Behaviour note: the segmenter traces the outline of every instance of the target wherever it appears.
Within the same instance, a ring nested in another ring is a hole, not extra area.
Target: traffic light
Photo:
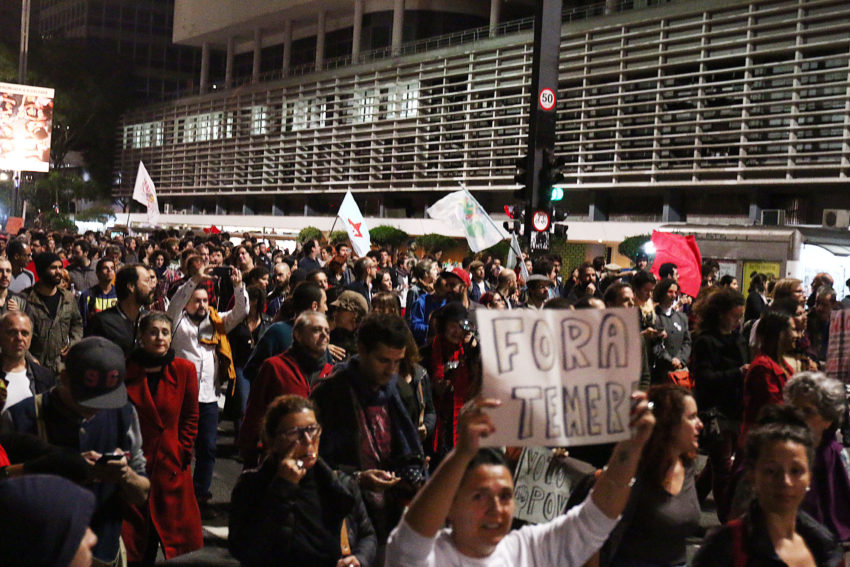
[[[552,202],[562,201],[564,194],[564,189],[558,185],[562,184],[565,178],[561,170],[565,162],[564,158],[555,156],[553,151],[547,149],[544,154],[539,178],[540,182],[540,193],[543,207]]]
[[[553,205],[550,216],[553,236],[566,239],[568,229],[568,225],[562,224],[566,219],[569,213],[559,210]]]
[[[513,192],[515,200],[525,203],[529,197],[531,189],[531,184],[529,178],[529,159],[528,152],[515,161],[517,172],[514,178],[515,183],[521,187]]]

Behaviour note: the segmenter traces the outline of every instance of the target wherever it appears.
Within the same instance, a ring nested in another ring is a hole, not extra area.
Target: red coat
[[[282,395],[291,394],[309,398],[311,391],[311,386],[302,371],[292,351],[289,349],[283,353],[266,359],[261,366],[256,379],[252,383],[245,413],[239,435],[239,446],[246,468],[252,468],[258,464],[260,453],[258,447],[263,418],[267,409],[273,400]],[[333,367],[326,362],[320,373],[320,379],[329,375]]]
[[[198,381],[194,364],[182,358],[176,358],[166,368],[158,387],[155,400],[151,396],[144,369],[134,362],[128,361],[126,375],[128,396],[137,409],[143,441],[143,452],[147,461],[146,470],[151,483],[150,496],[147,504],[133,507],[125,520],[122,533],[130,562],[141,561],[148,542],[149,518],[153,523],[162,542],[166,560],[203,547],[203,538],[200,512],[194,493],[190,464],[198,426]]]
[[[740,438],[742,443],[748,431],[756,422],[760,410],[767,405],[783,403],[783,393],[784,385],[793,374],[793,369],[783,360],[781,365],[766,355],[760,354],[752,362],[744,382],[744,404],[742,430]]]

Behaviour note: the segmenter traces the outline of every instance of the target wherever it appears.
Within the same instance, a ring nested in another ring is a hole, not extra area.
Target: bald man
[[[30,319],[23,311],[9,311],[0,317],[0,377],[6,384],[7,394],[7,401],[5,407],[9,407],[22,400],[37,394],[45,392],[56,384],[56,376],[51,370],[38,364],[28,353],[32,337],[33,327]]]

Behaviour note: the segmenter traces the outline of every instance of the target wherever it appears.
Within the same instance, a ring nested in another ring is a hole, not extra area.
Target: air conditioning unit
[[[780,226],[785,225],[785,209],[763,209],[761,212],[761,224],[767,226]]]
[[[842,228],[847,229],[850,225],[850,210],[842,209],[824,209],[822,217],[822,226],[828,228]]]

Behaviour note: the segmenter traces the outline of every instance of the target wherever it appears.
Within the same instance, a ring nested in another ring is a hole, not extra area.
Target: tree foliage
[[[618,246],[618,250],[620,254],[629,258],[629,259],[634,260],[638,252],[642,251],[645,244],[651,240],[651,234],[644,234],[629,237],[623,240]]]
[[[328,240],[329,244],[336,246],[336,245],[350,242],[349,241],[349,237],[347,231],[341,230],[343,231],[334,231],[330,232],[328,236]]]
[[[416,247],[424,250],[428,253],[434,253],[438,251],[443,251],[450,250],[458,246],[458,241],[455,239],[441,234],[433,233],[426,234],[416,237],[415,242]]]
[[[321,230],[315,227],[311,226],[307,226],[300,231],[298,235],[298,241],[302,243],[308,240],[313,239],[320,241],[323,239],[323,234]]]
[[[87,182],[77,175],[54,170],[44,177],[39,178],[31,183],[23,183],[21,187],[22,196],[28,203],[28,209],[35,214],[49,211],[53,211],[63,214],[68,214],[71,210],[71,203],[76,200],[89,199],[98,193],[97,188],[93,182]]]
[[[488,254],[491,255],[495,258],[499,258],[504,266],[506,262],[510,248],[510,240],[502,240],[496,244],[482,251],[484,255]]]
[[[381,225],[369,230],[371,242],[382,247],[387,247],[393,249],[397,248],[407,243],[409,239],[409,235],[404,231],[388,225]]]

